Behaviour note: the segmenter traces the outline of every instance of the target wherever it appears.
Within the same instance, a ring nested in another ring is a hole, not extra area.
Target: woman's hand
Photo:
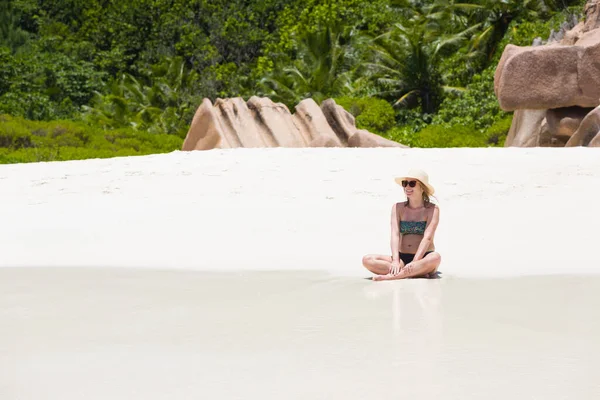
[[[399,261],[392,261],[391,267],[390,270],[389,275],[395,275],[399,273],[401,269],[401,265]]]
[[[386,275],[376,275],[371,279],[374,281],[392,280],[397,279],[400,273],[403,269],[404,268],[400,261],[392,261],[389,273]]]

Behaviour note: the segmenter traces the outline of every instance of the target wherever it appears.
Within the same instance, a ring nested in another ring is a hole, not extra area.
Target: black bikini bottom
[[[402,261],[403,261],[404,265],[405,265],[413,261],[415,254],[409,253],[405,253],[399,252],[399,256]],[[428,251],[424,254],[423,258],[428,255],[428,254],[434,252],[432,251]]]

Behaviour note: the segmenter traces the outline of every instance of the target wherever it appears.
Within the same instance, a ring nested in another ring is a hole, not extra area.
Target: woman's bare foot
[[[403,270],[402,270],[396,274],[379,275],[375,275],[373,278],[374,281],[395,280],[398,279],[403,279],[405,278]]]

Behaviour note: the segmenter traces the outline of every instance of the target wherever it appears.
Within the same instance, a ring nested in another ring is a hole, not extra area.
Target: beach
[[[406,395],[421,399],[597,399],[600,395],[600,340],[600,256],[596,250],[600,217],[594,207],[600,186],[600,156],[591,148],[418,149],[292,149],[275,148],[184,152],[138,157],[0,166],[0,189],[3,195],[0,268],[0,395],[1,399],[258,399],[395,399]],[[437,192],[434,200],[440,207],[440,225],[434,241],[442,257],[439,278],[373,282],[360,260],[365,253],[390,254],[390,214],[393,203],[405,199],[392,178],[413,167],[426,169]]]

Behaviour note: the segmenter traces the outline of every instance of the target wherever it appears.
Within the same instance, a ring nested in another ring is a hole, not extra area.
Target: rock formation
[[[600,146],[600,126],[597,122],[600,103],[600,0],[588,0],[585,8],[586,20],[579,22],[575,17],[563,24],[558,32],[551,32],[546,44],[538,37],[532,45],[523,47],[507,45],[498,64],[494,79],[494,89],[501,108],[506,111],[514,111],[512,126],[505,142],[505,146],[529,147],[540,146]]]
[[[568,147],[581,146],[600,147],[600,107],[598,107],[586,115],[584,119],[580,123],[577,130],[571,135],[565,146]]]
[[[333,99],[325,100],[320,107],[314,100],[309,98],[301,101],[295,108],[293,116],[284,104],[272,102],[269,98],[262,98],[253,96],[247,102],[240,98],[217,99],[213,105],[210,100],[205,98],[197,109],[182,147],[183,151],[198,150],[207,150],[216,148],[291,147],[408,147],[364,130],[357,129],[354,116],[335,103]]]

